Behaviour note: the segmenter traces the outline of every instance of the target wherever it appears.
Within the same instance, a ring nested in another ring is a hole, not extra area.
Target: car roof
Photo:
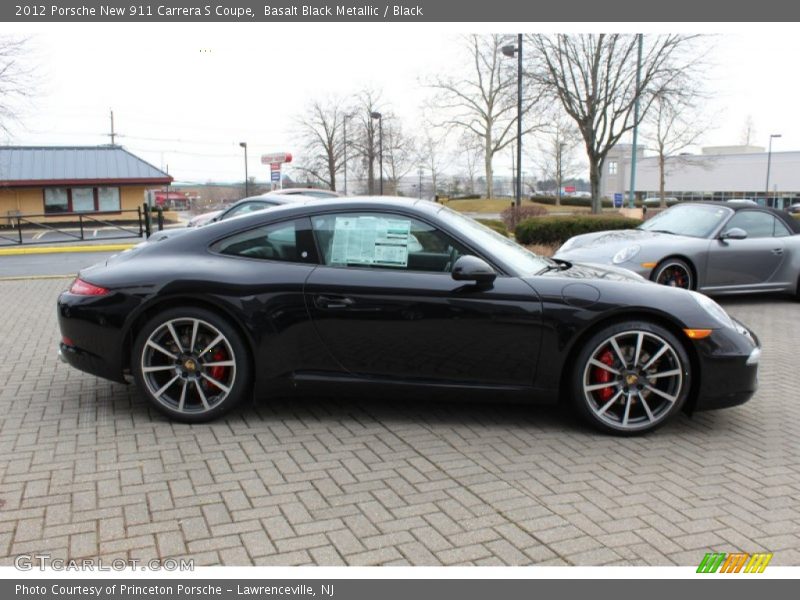
[[[276,217],[281,218],[281,216],[291,217],[295,214],[304,215],[308,213],[307,208],[315,209],[319,208],[321,213],[351,210],[369,210],[406,209],[413,208],[412,212],[423,212],[433,216],[446,207],[430,201],[413,198],[378,196],[337,197],[324,199],[296,196],[291,200],[273,207],[266,211],[257,211],[218,222],[214,225],[237,222],[239,228],[250,220],[258,221],[269,215],[270,220]],[[239,201],[263,199],[261,197],[252,197]]]
[[[747,210],[758,210],[769,213],[778,219],[794,234],[800,234],[800,222],[788,213],[777,209],[756,205],[746,202],[738,202],[734,201],[702,201],[681,203],[678,205],[694,205],[717,206],[724,206],[736,212]]]

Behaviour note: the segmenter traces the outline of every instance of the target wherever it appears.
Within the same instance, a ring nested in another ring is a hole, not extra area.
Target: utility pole
[[[110,124],[111,130],[110,135],[111,145],[115,145],[115,137],[114,120],[114,116],[113,109],[111,109],[110,112]]]
[[[631,171],[629,197],[629,208],[634,208],[635,204],[635,191],[636,173],[637,155],[638,133],[639,111],[640,108],[642,56],[643,44],[643,34],[638,34],[638,50],[636,76],[636,95],[634,107],[634,121],[632,151],[631,164]]]

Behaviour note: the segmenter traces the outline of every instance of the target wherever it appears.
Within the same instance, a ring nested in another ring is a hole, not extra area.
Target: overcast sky
[[[3,33],[30,35],[40,85],[6,143],[30,145],[108,144],[109,110],[113,107],[119,143],[183,181],[241,181],[244,160],[238,142],[248,142],[250,174],[266,180],[269,171],[258,162],[261,153],[282,151],[297,152],[294,120],[310,100],[330,94],[346,95],[368,87],[381,91],[385,110],[397,113],[410,131],[421,116],[421,105],[431,91],[422,84],[437,73],[447,73],[463,58],[458,34],[478,31],[537,31],[537,25],[343,24],[99,24],[41,24],[9,28]],[[755,143],[766,145],[770,133],[782,133],[773,150],[800,150],[800,121],[796,117],[800,87],[795,67],[798,24],[758,25],[724,25],[713,32],[696,25],[691,30],[716,33],[707,88],[714,95],[706,110],[716,126],[703,138],[703,145],[738,144],[746,117],[751,114],[756,130]],[[511,162],[503,156],[496,159],[496,173],[508,174]],[[634,30],[627,26],[608,25],[605,31]],[[658,26],[660,31],[674,31],[691,26]],[[562,25],[557,31],[579,30],[579,26]]]

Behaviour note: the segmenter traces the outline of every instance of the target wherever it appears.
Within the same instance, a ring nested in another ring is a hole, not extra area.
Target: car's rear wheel
[[[657,283],[673,287],[677,287],[690,290],[695,289],[695,283],[692,269],[685,261],[677,258],[671,258],[665,260],[658,264],[653,273],[652,279]]]
[[[691,367],[688,354],[679,341],[665,328],[645,320],[611,325],[602,329],[590,338],[578,353],[573,373],[572,394],[574,405],[581,416],[597,429],[621,435],[631,435],[651,431],[664,423],[681,409],[689,394],[691,379]]]
[[[189,422],[203,422],[215,419],[228,411],[241,401],[249,389],[250,369],[245,347],[238,332],[224,319],[212,312],[201,308],[188,307],[167,310],[159,314],[146,323],[137,336],[132,354],[132,370],[139,388],[159,411],[178,421]]]

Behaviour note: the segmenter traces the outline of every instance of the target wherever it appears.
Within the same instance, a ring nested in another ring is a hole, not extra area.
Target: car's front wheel
[[[250,369],[245,347],[238,332],[224,319],[212,312],[201,308],[188,307],[171,309],[158,314],[143,326],[134,343],[131,368],[139,388],[159,411],[176,420],[184,422],[203,422],[213,420],[230,410],[243,399],[249,389]]]
[[[581,416],[596,428],[620,435],[629,435],[647,432],[659,427],[680,410],[689,395],[691,379],[691,365],[686,350],[672,333],[659,325],[643,321],[635,321],[607,326],[592,336],[578,353],[572,375],[572,396],[574,405]]]
[[[692,268],[683,260],[676,258],[671,258],[665,260],[658,264],[653,272],[652,279],[659,284],[691,290],[695,289],[695,283]]]

